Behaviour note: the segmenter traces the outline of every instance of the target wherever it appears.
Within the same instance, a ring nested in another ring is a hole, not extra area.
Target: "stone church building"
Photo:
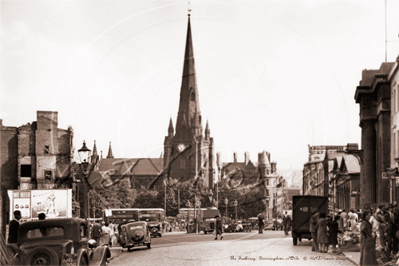
[[[204,133],[202,117],[200,110],[198,89],[197,85],[193,45],[190,20],[190,14],[189,14],[183,70],[182,81],[180,91],[180,97],[178,114],[175,129],[173,126],[172,117],[170,120],[168,134],[165,138],[164,143],[164,168],[163,175],[165,179],[169,177],[184,182],[200,178],[207,187],[213,188],[214,170],[218,167],[214,167],[215,158],[214,157],[214,144],[213,139],[210,135],[210,129],[207,121]]]

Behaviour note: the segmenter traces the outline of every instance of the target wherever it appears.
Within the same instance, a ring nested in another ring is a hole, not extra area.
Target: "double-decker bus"
[[[121,208],[117,209],[105,209],[103,212],[103,221],[112,222],[116,224],[119,224],[132,221],[153,221],[162,222],[165,218],[165,214],[164,209],[160,208]]]

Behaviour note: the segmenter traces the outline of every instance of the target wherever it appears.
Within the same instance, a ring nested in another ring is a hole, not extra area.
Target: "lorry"
[[[307,238],[309,240],[313,239],[312,238],[310,230],[310,217],[318,211],[328,214],[328,197],[321,196],[305,195],[297,195],[293,197],[292,225],[292,231],[293,245],[297,245],[297,240],[302,241],[303,238]]]
[[[208,232],[212,232],[215,230],[216,224],[216,220],[215,216],[217,215],[220,216],[220,214],[219,210],[215,207],[209,207],[205,210],[203,210],[203,228],[204,234],[207,234]]]

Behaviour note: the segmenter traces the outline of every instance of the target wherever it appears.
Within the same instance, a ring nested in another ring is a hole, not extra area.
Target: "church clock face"
[[[185,145],[183,144],[179,144],[177,147],[178,151],[181,152],[185,149]]]

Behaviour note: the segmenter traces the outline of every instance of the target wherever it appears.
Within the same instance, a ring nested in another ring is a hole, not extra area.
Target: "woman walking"
[[[102,227],[102,232],[101,243],[104,244],[109,245],[110,240],[110,236],[111,230],[108,226],[108,223],[104,223],[106,224]]]
[[[360,227],[361,239],[360,260],[359,265],[362,266],[366,266],[378,265],[377,261],[376,260],[376,255],[375,246],[376,242],[375,235],[372,231],[372,226],[369,221],[371,217],[371,215],[369,211],[365,211],[362,215],[362,221]]]
[[[323,253],[327,253],[328,245],[329,241],[328,236],[326,220],[326,214],[323,212],[321,212],[316,224],[317,232],[317,238],[319,251]]]
[[[329,236],[329,244],[333,245],[332,246],[332,252],[335,253],[336,253],[337,250],[336,247],[338,243],[338,241],[337,236],[339,231],[338,226],[339,228],[338,223],[340,219],[340,216],[335,216],[335,217],[329,226],[329,232],[328,230]]]

